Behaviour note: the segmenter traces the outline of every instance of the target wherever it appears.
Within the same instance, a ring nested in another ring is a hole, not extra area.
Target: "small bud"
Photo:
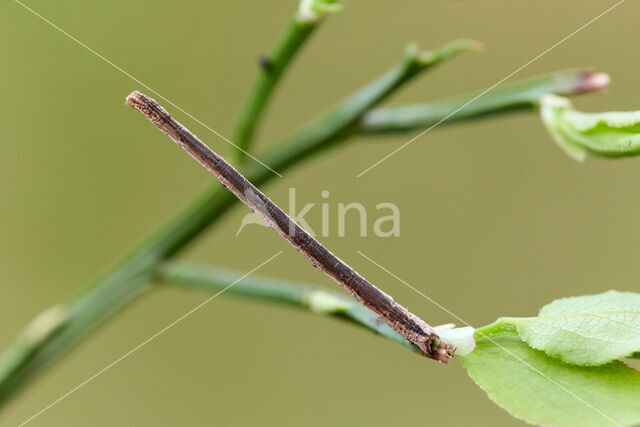
[[[411,58],[415,57],[420,64],[432,66],[452,58],[461,53],[470,51],[475,52],[479,52],[483,50],[484,46],[481,42],[469,39],[457,39],[443,45],[433,50],[421,51],[415,43],[409,44],[406,49],[406,56]]]
[[[573,90],[577,93],[585,92],[590,91],[604,91],[609,85],[611,81],[610,76],[606,73],[588,73],[584,75],[582,80],[578,86]]]
[[[474,349],[476,344],[474,335],[475,329],[469,326],[467,327],[457,328],[452,324],[446,324],[434,328],[442,341],[448,344],[456,346],[456,354],[463,356],[470,354]]]
[[[319,291],[312,291],[309,296],[307,302],[310,310],[317,313],[328,314],[340,313],[349,309],[353,303],[343,298],[324,291],[317,290]]]
[[[322,17],[327,14],[336,12],[341,10],[344,6],[337,0],[301,0],[298,10],[298,16],[301,21],[312,24],[317,22]]]
[[[65,307],[58,305],[49,308],[34,318],[24,332],[22,337],[29,346],[37,346],[62,327],[68,321],[68,311]]]

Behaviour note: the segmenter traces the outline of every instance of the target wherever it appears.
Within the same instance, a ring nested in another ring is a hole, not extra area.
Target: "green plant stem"
[[[225,294],[236,295],[306,309],[316,313],[334,316],[370,330],[419,353],[420,349],[406,340],[383,322],[370,311],[352,299],[339,294],[306,284],[248,276],[227,289],[229,285],[244,275],[240,272],[212,267],[204,267],[181,262],[169,262],[162,265],[158,270],[158,279],[186,288],[203,290],[211,293],[215,293],[225,289]]]
[[[44,367],[62,356],[84,337],[120,309],[139,296],[151,289],[156,267],[176,254],[210,225],[223,216],[237,201],[236,197],[217,183],[210,186],[177,215],[169,221],[101,278],[94,283],[68,305],[63,306],[64,317],[46,333],[33,338],[32,327],[28,326],[0,357],[0,406]],[[262,157],[270,166],[281,172],[318,152],[323,147],[333,146],[358,129],[356,124],[362,115],[392,91],[408,80],[411,73],[396,71],[404,66],[398,66],[380,79],[343,102],[334,110],[296,134],[273,151]],[[254,164],[246,172],[247,178],[258,187],[271,180],[275,175],[265,168]],[[567,76],[567,81],[579,82],[580,71],[556,73]],[[527,84],[522,83],[519,87],[531,97],[534,79]],[[347,113],[350,119],[345,121],[340,115],[340,111]],[[509,111],[495,104],[499,111]],[[579,86],[565,85],[576,89],[579,94]],[[540,88],[553,88],[540,83]],[[483,115],[487,110],[475,110]],[[514,93],[512,99],[518,99],[518,94]],[[558,85],[555,90],[562,90],[562,86]],[[541,78],[540,82],[548,80]]]
[[[175,255],[211,224],[217,220],[237,202],[236,196],[216,183],[209,188],[110,271],[64,308],[65,317],[56,328],[34,340],[24,338],[30,336],[29,328],[20,334],[13,345],[0,356],[0,404],[4,403],[17,390],[46,366],[60,357],[84,337],[117,311],[151,288],[155,267]],[[467,41],[459,41],[448,45],[432,53],[420,52],[415,48],[408,49],[407,53],[399,65],[342,103],[337,108],[309,127],[307,131],[302,131],[264,158],[267,164],[277,170],[282,171],[307,158],[321,148],[347,136],[346,130],[356,122],[361,115],[420,72],[471,46]],[[258,187],[276,176],[271,171],[255,163],[244,175]]]
[[[296,12],[270,52],[266,57],[261,58],[261,68],[252,88],[241,109],[235,126],[233,139],[238,148],[232,146],[232,161],[239,163],[246,159],[246,153],[249,149],[254,135],[272,92],[297,53],[313,32],[321,20],[302,20]]]
[[[580,69],[556,72],[499,87],[480,96],[481,91],[430,103],[417,104],[391,108],[374,109],[363,116],[359,125],[361,133],[374,134],[394,133],[427,128],[441,122],[450,123],[472,119],[477,119],[500,113],[521,111],[537,107],[541,96],[548,93],[571,95],[604,89],[609,81],[608,76],[588,69]]]
[[[295,134],[282,144],[262,157],[263,161],[273,169],[280,170],[288,167],[320,151],[345,140],[359,130],[359,122],[363,115],[373,107],[381,102],[400,87],[421,72],[432,68],[462,52],[472,50],[479,50],[481,45],[477,41],[467,40],[455,40],[433,51],[422,52],[414,45],[408,45],[403,61],[391,69],[384,75],[347,98],[331,110]],[[260,165],[253,164],[253,170],[259,169]]]
[[[27,327],[0,357],[0,405],[4,402],[45,366],[56,360],[109,317],[133,300],[150,289],[156,266],[170,258],[229,210],[238,200],[217,183],[209,187],[180,213],[167,223],[115,267],[64,308],[65,315],[60,324],[35,340],[31,338],[31,326]],[[378,88],[373,97],[364,89],[338,106],[334,112],[326,115],[323,121],[316,121],[264,157],[268,164],[281,172],[307,158],[324,146],[330,146],[346,138],[345,129],[353,130],[353,123],[333,116],[340,110],[348,111],[352,120],[372,107],[361,99],[368,99],[373,103],[380,101],[380,94],[389,91],[375,82],[370,89]],[[254,164],[247,173],[248,178],[257,186],[265,184],[276,175],[262,167]],[[531,80],[517,85],[526,95],[513,94],[511,99],[531,97],[533,88],[553,89],[545,84],[549,78],[539,78],[539,87]],[[555,73],[567,77],[567,81],[578,82],[582,71]],[[399,86],[397,82],[384,76],[388,86]],[[500,112],[509,110],[502,108],[500,103],[495,103]],[[407,78],[405,73],[395,73],[396,77]],[[563,87],[574,87],[579,94],[580,85]],[[563,85],[556,85],[555,90],[562,90]],[[475,110],[483,115],[487,110]],[[352,97],[354,104],[348,102]]]

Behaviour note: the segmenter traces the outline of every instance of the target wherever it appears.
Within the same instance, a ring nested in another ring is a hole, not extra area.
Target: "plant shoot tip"
[[[585,78],[582,86],[584,91],[602,91],[608,87],[611,81],[611,78],[609,74],[601,72],[597,73],[592,73]]]

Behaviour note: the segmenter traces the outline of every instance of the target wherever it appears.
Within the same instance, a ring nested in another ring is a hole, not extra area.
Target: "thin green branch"
[[[91,286],[68,305],[46,311],[21,333],[16,340],[0,357],[0,405],[4,402],[45,366],[56,360],[109,317],[140,295],[151,289],[151,283],[156,266],[173,256],[209,226],[224,215],[238,200],[219,184],[211,186],[108,273]],[[324,121],[316,121],[265,156],[269,165],[281,171],[301,162],[324,146],[332,146],[346,138],[345,130],[353,130],[353,123],[332,118],[341,110],[349,111],[352,119],[359,117],[373,106],[362,102],[363,98],[376,102],[380,102],[380,96],[372,96],[364,89],[345,101],[332,113],[326,114]],[[595,89],[586,85],[580,85],[581,81],[589,82],[588,75],[581,71],[570,71],[551,74],[566,78],[552,79],[548,76],[512,85],[513,91],[507,100],[527,99],[532,103],[539,92],[552,90],[578,93]],[[263,185],[275,176],[265,168],[254,165],[247,173],[248,178],[257,186]],[[476,114],[484,114],[495,108],[497,112],[511,111],[499,102],[486,104],[486,109],[476,109]],[[447,108],[438,108],[439,116],[427,116],[432,120],[439,120],[451,111],[453,103]],[[379,128],[379,131],[405,130],[401,125],[387,128]],[[52,318],[46,314],[56,312],[59,316]],[[347,101],[353,97],[353,104]],[[392,86],[398,82],[390,81]]]
[[[480,96],[482,91],[434,102],[373,110],[364,115],[360,123],[360,132],[368,134],[394,133],[427,128],[441,122],[448,123],[481,118],[496,114],[526,110],[537,107],[541,96],[550,93],[570,95],[603,90],[609,83],[608,75],[587,69],[561,71],[525,80],[500,87]]]
[[[273,91],[293,59],[321,21],[321,19],[305,19],[300,12],[296,12],[268,55],[260,58],[260,68],[259,73],[239,114],[235,127],[233,139],[237,147],[232,148],[232,161],[239,163],[246,159],[246,153],[249,149],[255,132],[260,122],[262,114]]]
[[[167,282],[178,285],[185,288],[198,289],[213,293],[226,289],[225,294],[236,295],[306,309],[312,312],[333,316],[345,320],[372,331],[419,353],[420,349],[406,340],[378,318],[370,311],[352,299],[336,293],[306,284],[248,276],[227,289],[226,288],[244,274],[235,271],[210,267],[204,267],[181,262],[170,262],[162,265],[158,271],[158,279]]]
[[[451,42],[433,51],[421,51],[413,44],[408,46],[403,61],[391,69],[384,75],[347,98],[335,107],[307,126],[270,152],[260,158],[273,169],[281,171],[320,151],[345,140],[359,130],[359,122],[364,114],[372,108],[377,105],[416,75],[438,65],[462,52],[481,49],[481,44],[475,41],[462,39]],[[254,164],[251,171],[258,173],[260,165]]]
[[[62,307],[64,318],[60,319],[56,327],[36,340],[23,340],[24,335],[29,333],[28,327],[0,357],[0,405],[45,367],[58,359],[89,333],[120,309],[151,288],[155,267],[175,255],[210,225],[221,218],[237,201],[236,197],[219,184],[215,184],[206,190],[183,210],[155,232],[150,238],[69,304]],[[434,52],[420,52],[414,47],[408,50],[402,62],[380,78],[340,104],[320,120],[315,122],[265,157],[266,162],[275,169],[282,171],[335,142],[344,140],[362,115],[419,72],[427,69],[474,45],[465,41],[458,41],[448,45]],[[244,175],[258,187],[276,176],[271,171],[255,163]]]
[[[54,308],[60,314],[54,322],[47,325],[42,319],[53,319],[45,314],[53,311],[47,310],[19,335],[15,342],[0,356],[0,405],[44,367],[57,359],[109,317],[140,295],[151,289],[151,283],[156,266],[173,256],[209,226],[224,215],[237,201],[234,196],[216,183],[210,187],[109,272],[68,305]],[[295,135],[265,157],[270,165],[282,171],[308,158],[323,146],[332,146],[346,138],[345,129],[351,130],[354,124],[332,119],[337,110],[344,109],[351,112],[351,117],[359,117],[372,106],[358,101],[365,96],[367,91],[363,89],[353,101],[359,104],[359,109],[345,100],[333,113],[325,115],[325,122],[317,121]],[[556,94],[563,90],[579,92],[593,90],[593,86],[579,86],[580,76],[590,76],[580,71],[569,71],[550,75],[566,76],[565,85],[548,86],[548,82],[561,81],[545,77],[512,85],[514,91],[508,99],[534,99],[539,92],[556,89]],[[248,178],[258,186],[265,184],[276,175],[255,164],[247,173]],[[448,109],[440,109],[438,120],[452,110],[450,105]],[[498,112],[511,111],[501,107],[500,102],[494,105]],[[476,111],[479,115],[491,111],[488,107]],[[367,96],[368,100],[380,101],[378,96]],[[379,131],[391,131],[390,127]],[[33,328],[40,332],[34,335]],[[405,130],[401,126],[395,130]]]
[[[67,305],[55,307],[38,316],[0,357],[0,406],[29,380],[33,379],[41,369],[62,356],[84,337],[116,312],[150,289],[157,266],[175,255],[210,225],[222,217],[238,200],[217,183],[208,188],[179,213],[108,272]],[[415,55],[419,54],[414,49],[414,59],[407,60],[378,80],[345,100],[335,109],[299,132],[263,158],[268,164],[281,172],[303,161],[324,147],[334,146],[356,131],[363,115],[390,93],[415,74]],[[559,76],[565,76],[564,85],[557,83],[564,81],[542,77],[536,85],[533,80],[512,86],[513,92],[506,100],[527,99],[531,101],[541,91],[573,91],[577,93],[595,89],[586,85],[580,86],[579,81],[589,82],[586,73],[578,71],[553,74]],[[269,170],[253,164],[246,172],[247,178],[257,186],[265,184],[275,176]],[[476,114],[484,114],[494,109],[498,112],[508,111],[499,101],[482,109],[474,110]],[[447,108],[439,108],[440,116],[426,115],[431,121],[450,113],[453,103]],[[407,130],[393,123],[391,127],[378,127],[381,132]],[[431,58],[447,59],[453,52],[445,50],[440,56],[431,54]],[[364,130],[370,133],[373,129],[369,127]]]

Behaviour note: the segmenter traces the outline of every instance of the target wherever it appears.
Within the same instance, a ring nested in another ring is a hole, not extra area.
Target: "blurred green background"
[[[482,326],[503,315],[533,316],[542,305],[558,297],[594,293],[609,289],[638,290],[640,233],[640,159],[572,161],[550,139],[533,113],[436,129],[360,179],[354,176],[413,135],[358,140],[289,172],[264,189],[277,202],[286,204],[289,187],[296,187],[299,203],[322,203],[321,192],[328,189],[333,210],[339,202],[360,202],[374,213],[377,202],[394,202],[401,209],[401,238],[359,237],[354,214],[345,239],[332,235],[321,240],[373,282],[434,325],[452,321],[451,317],[357,254],[362,251],[473,325]],[[140,86],[15,3],[7,0],[0,5],[1,62],[0,75],[0,192],[2,199],[0,213],[0,345],[6,346],[35,313],[70,298],[213,179],[123,102],[126,95]],[[443,417],[445,425],[519,425],[471,382],[457,360],[448,367],[420,358],[393,343],[337,321],[286,308],[223,295],[32,422],[36,425],[374,425],[427,425]],[[467,54],[420,78],[392,99],[389,104],[423,101],[490,86],[605,10],[613,1],[419,1],[350,0],[343,12],[330,17],[298,58],[274,99],[255,148],[258,154],[347,94],[380,74],[399,59],[407,42],[415,41],[427,49],[457,37],[476,38],[488,46],[483,54]],[[297,5],[297,1],[65,1],[28,0],[30,7],[227,137],[236,112],[256,72],[256,56],[269,48]],[[1,425],[17,425],[208,297],[203,293],[162,287],[121,313],[25,390],[0,413]],[[583,110],[640,109],[640,87],[637,83],[637,20],[640,4],[627,2],[522,71],[516,78],[577,66],[593,66],[612,75],[613,83],[606,96],[592,95],[574,101]],[[239,206],[184,254],[186,259],[248,271],[280,249],[284,254],[261,270],[260,274],[339,288],[266,228],[251,227],[234,237],[246,208]],[[230,146],[179,112],[174,115],[221,154]],[[311,226],[321,224],[318,206],[308,217]]]

